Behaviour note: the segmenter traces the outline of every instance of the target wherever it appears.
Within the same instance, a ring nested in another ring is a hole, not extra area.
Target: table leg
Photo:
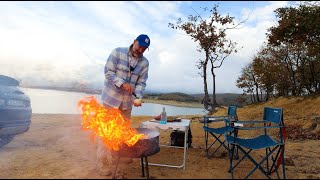
[[[186,158],[186,151],[188,147],[187,143],[188,135],[189,126],[185,131],[184,147],[184,151],[183,164],[183,170],[185,170],[186,162],[185,164]]]
[[[159,144],[159,146],[164,146],[176,148],[180,148],[184,149],[183,160],[182,164],[180,166],[165,164],[148,163],[148,165],[161,166],[168,167],[183,168],[183,170],[185,170],[186,162],[186,156],[188,145],[187,141],[188,139],[188,132],[190,128],[190,124],[188,122],[188,126],[183,126],[186,128],[183,128],[185,135],[184,143],[184,147],[178,147],[169,145],[163,145]],[[180,130],[180,128],[169,127],[167,128],[161,128],[161,123],[160,125],[157,123],[153,123],[152,126],[150,122],[146,122],[148,123],[145,126],[143,123],[139,126],[142,128],[154,128],[158,129],[159,133],[159,137],[161,135],[160,131],[163,130],[165,131],[169,129],[176,130]],[[145,164],[147,163],[147,162],[142,162]],[[145,160],[147,161],[146,158]]]

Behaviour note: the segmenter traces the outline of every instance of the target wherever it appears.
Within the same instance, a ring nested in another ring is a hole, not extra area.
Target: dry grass
[[[111,179],[111,176],[101,176],[96,172],[95,167],[96,150],[94,145],[90,140],[88,132],[81,131],[81,118],[77,115],[63,115],[33,114],[31,128],[27,133],[17,136],[12,142],[0,149],[0,179],[99,179]],[[284,121],[292,129],[288,128],[289,138],[286,142],[285,155],[291,162],[286,165],[286,173],[288,179],[320,179],[320,156],[319,152],[320,144],[319,140],[311,140],[319,134],[320,97],[316,98],[280,98],[266,103],[262,103],[241,108],[238,108],[238,115],[240,119],[261,119],[263,107],[267,106],[272,107],[284,107]],[[153,179],[227,179],[232,178],[228,172],[229,161],[225,151],[221,148],[213,158],[207,159],[205,155],[205,150],[204,133],[202,127],[203,124],[199,122],[201,115],[185,116],[183,117],[191,119],[192,141],[193,148],[188,149],[186,164],[186,170],[171,168],[153,166],[149,166],[150,178]],[[157,154],[149,157],[149,162],[166,162],[180,165],[183,149],[164,148]],[[122,165],[118,168],[124,173],[124,178],[133,179],[146,179],[141,177],[140,160],[135,158],[133,164]],[[252,167],[252,163],[245,161],[235,172],[235,179],[243,178]],[[134,116],[132,119],[132,126],[137,127],[142,122],[153,118],[150,116]],[[169,142],[169,131],[162,133],[160,137],[161,144]],[[265,178],[258,170],[251,178],[258,179]],[[226,115],[226,108],[221,108],[214,115]],[[255,153],[254,156],[257,157],[261,154]],[[309,133],[314,133],[311,135],[306,135]]]

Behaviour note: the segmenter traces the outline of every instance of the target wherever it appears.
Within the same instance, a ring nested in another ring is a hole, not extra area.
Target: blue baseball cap
[[[147,35],[143,34],[141,34],[135,39],[137,40],[139,45],[144,47],[148,48],[150,44],[150,39]]]

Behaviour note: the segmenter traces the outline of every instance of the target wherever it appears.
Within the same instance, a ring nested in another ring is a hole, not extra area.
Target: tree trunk
[[[215,77],[216,77],[214,73],[212,71],[213,81],[213,94],[212,101],[212,105],[215,105],[213,106],[217,105],[216,98],[216,91],[215,86],[216,88],[215,84],[216,80],[215,82]]]
[[[211,109],[210,113],[213,114],[215,112],[215,108],[217,107],[216,97],[215,90],[215,75],[213,71],[212,70],[213,82],[213,92],[212,96]]]
[[[202,101],[204,105],[204,108],[210,112],[211,110],[210,101],[210,97],[208,93],[207,80],[207,74],[206,72],[208,59],[207,58],[203,64],[203,74],[204,78],[203,76],[204,84],[204,93],[205,93]]]
[[[210,113],[213,114],[215,111],[215,109],[218,105],[216,101],[216,89],[214,88],[216,88],[215,84],[216,86],[215,81],[215,76],[216,78],[214,71],[214,65],[212,61],[211,62],[211,72],[213,79],[213,89],[212,98],[211,105],[211,109]]]
[[[252,105],[254,102],[255,104],[254,99],[253,95],[254,97],[253,93],[250,93],[250,97]]]

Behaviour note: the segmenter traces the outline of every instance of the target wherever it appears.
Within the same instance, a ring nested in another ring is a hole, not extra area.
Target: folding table
[[[184,142],[184,147],[173,146],[167,145],[161,145],[159,146],[163,146],[175,148],[182,148],[184,149],[184,153],[183,158],[182,165],[178,166],[174,165],[164,164],[148,163],[149,165],[162,166],[169,167],[182,168],[183,166],[183,170],[185,170],[186,162],[185,164],[186,159],[186,155],[188,146],[187,143],[188,135],[188,131],[190,127],[190,120],[188,119],[181,119],[181,121],[179,122],[168,122],[165,124],[160,124],[159,121],[157,121],[153,119],[153,120],[142,122],[141,125],[142,128],[149,128],[158,129],[158,131],[163,130],[165,131],[169,129],[175,130],[184,131],[185,135]]]

